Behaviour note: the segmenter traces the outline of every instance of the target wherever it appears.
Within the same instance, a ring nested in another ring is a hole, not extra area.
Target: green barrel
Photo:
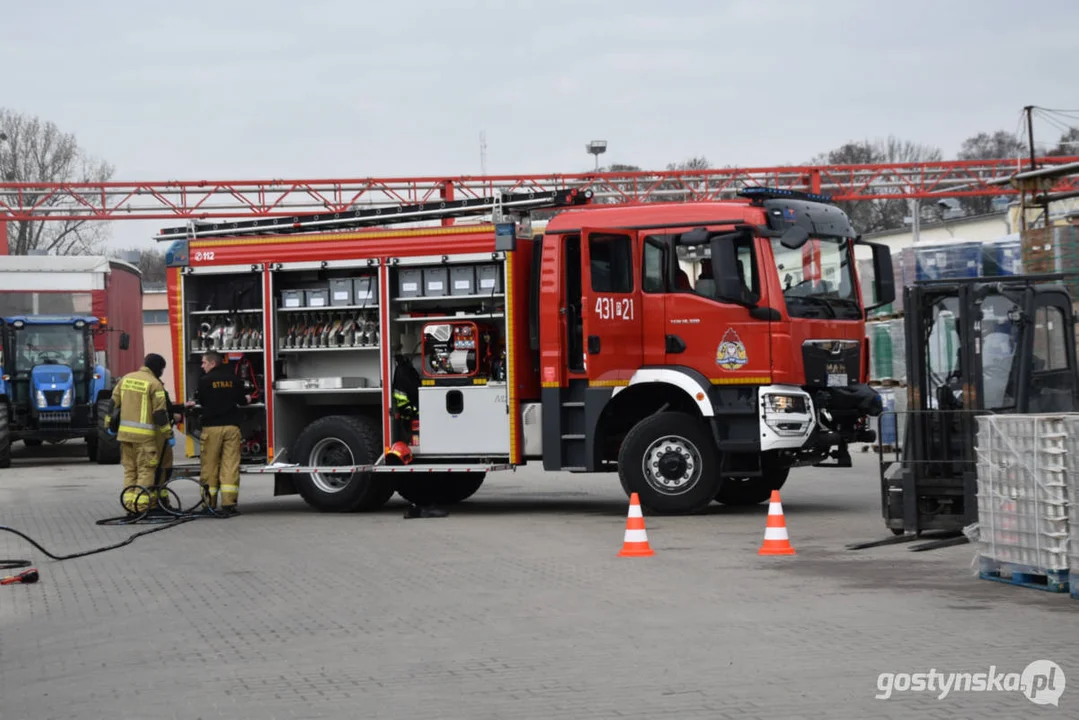
[[[881,380],[893,377],[893,347],[889,322],[879,322],[871,324],[872,332],[870,340],[871,344],[872,375],[874,380]]]

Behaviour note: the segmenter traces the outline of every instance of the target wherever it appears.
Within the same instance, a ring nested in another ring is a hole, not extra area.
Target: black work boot
[[[420,506],[416,504],[410,504],[404,515],[404,519],[425,518],[443,518],[448,516],[447,512],[441,509],[431,506]]]
[[[226,517],[230,517],[240,515],[240,512],[236,506],[237,505],[225,505],[221,507],[220,514]]]

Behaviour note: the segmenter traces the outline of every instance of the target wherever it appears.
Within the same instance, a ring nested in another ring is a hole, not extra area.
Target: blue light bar
[[[832,203],[833,199],[829,196],[786,189],[762,187],[747,187],[738,192],[739,196],[756,199],[789,198],[815,202]]]

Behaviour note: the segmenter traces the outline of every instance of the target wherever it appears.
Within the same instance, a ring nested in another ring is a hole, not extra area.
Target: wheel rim
[[[356,464],[353,453],[346,443],[335,437],[328,437],[318,441],[309,454],[309,465],[314,466],[350,466]],[[328,493],[336,493],[347,487],[351,481],[353,473],[316,473],[310,474],[314,484],[322,491]]]
[[[649,486],[660,494],[674,496],[686,493],[694,487],[700,478],[702,463],[700,452],[693,443],[682,437],[673,435],[663,437],[653,442],[646,450],[642,464],[643,474]]]

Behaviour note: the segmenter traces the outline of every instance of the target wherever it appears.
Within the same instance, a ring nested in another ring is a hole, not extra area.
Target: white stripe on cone
[[[634,530],[632,529],[628,529],[625,531],[624,542],[629,543],[647,543],[647,535],[645,530],[641,529]]]
[[[781,503],[773,502],[769,504],[769,515],[782,515]]]
[[[764,539],[767,540],[789,540],[787,531],[785,527],[766,527]]]
[[[639,504],[631,504],[629,507],[628,518],[638,518],[643,517],[641,508]]]

